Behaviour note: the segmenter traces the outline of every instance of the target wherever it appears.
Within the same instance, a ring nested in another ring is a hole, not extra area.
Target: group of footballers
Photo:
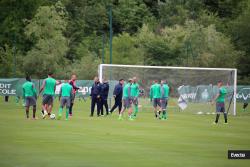
[[[119,115],[118,119],[123,121],[123,115],[125,110],[128,109],[128,116],[129,120],[134,120],[138,113],[138,100],[140,92],[138,83],[136,77],[133,77],[125,83],[124,79],[120,79],[118,84],[114,88],[113,94],[115,101],[114,105],[110,111],[108,111],[108,107],[106,107],[107,115],[113,112],[118,106],[119,110]],[[170,90],[168,85],[165,80],[157,81],[159,80],[154,80],[153,84],[151,85],[149,94],[150,96],[150,100],[152,103],[154,110],[155,117],[162,120],[166,120],[168,118],[167,113],[167,108]],[[213,100],[213,104],[216,103],[216,117],[213,123],[216,124],[218,123],[220,115],[223,114],[225,123],[226,124],[228,123],[227,112],[225,109],[225,98],[227,93],[227,89],[223,85],[223,81],[218,81],[217,85],[219,89],[218,93],[216,95]],[[97,115],[100,116],[98,110],[103,110],[102,109],[103,104],[107,105],[108,89],[106,91],[102,91],[102,88],[98,89],[99,85],[101,85],[97,76],[94,80],[95,82],[92,87],[92,91],[91,95],[92,97],[91,112],[92,117],[94,112],[94,107],[95,102],[97,102]],[[105,100],[99,100],[100,101],[99,105],[98,105],[98,99],[104,99]],[[100,89],[100,94],[98,91]],[[102,92],[106,92],[107,93],[101,93]],[[100,109],[99,108],[101,105]]]
[[[36,119],[36,113],[37,99],[43,91],[42,108],[42,117],[45,118],[52,114],[53,103],[56,89],[56,85],[62,84],[59,93],[60,108],[59,109],[57,119],[61,119],[62,115],[63,109],[66,105],[66,120],[68,120],[70,115],[72,117],[72,109],[74,102],[76,92],[79,88],[75,84],[76,79],[76,75],[72,75],[71,80],[67,81],[66,80],[62,83],[54,79],[52,73],[49,73],[47,78],[44,80],[40,90],[38,94],[37,94],[35,86],[31,81],[30,75],[26,77],[26,81],[23,85],[23,99],[25,99],[25,104],[26,116],[29,120],[29,112],[31,105],[33,108],[33,119]],[[136,77],[129,79],[125,84],[123,79],[120,79],[114,90],[115,103],[111,110],[108,109],[107,98],[108,98],[109,86],[107,81],[105,80],[101,84],[96,76],[93,85],[91,89],[91,116],[93,116],[95,108],[95,104],[97,104],[97,115],[99,116],[103,115],[103,105],[106,109],[106,115],[113,112],[117,106],[119,109],[119,120],[123,119],[124,110],[128,109],[128,115],[130,121],[136,118],[138,111],[138,100],[140,92],[139,85]],[[169,94],[169,87],[163,79],[160,84],[156,79],[150,89],[150,98],[154,108],[155,116],[160,119],[167,119],[166,107]]]
[[[134,77],[130,79],[124,84],[124,79],[120,79],[118,84],[115,87],[114,92],[113,94],[115,99],[115,103],[110,112],[112,113],[117,106],[119,106],[119,120],[122,120],[124,112],[127,108],[128,112],[128,116],[129,120],[134,120],[136,117],[138,113],[138,100],[140,92],[139,85],[136,77]],[[153,105],[154,109],[155,117],[161,119],[166,120],[167,118],[167,114],[166,110],[169,94],[169,86],[167,85],[165,80],[162,80],[160,85],[156,79],[150,88],[150,99]],[[121,108],[121,103],[123,103],[123,105]],[[122,94],[122,98],[121,99],[121,94]]]
[[[61,83],[61,81],[56,81],[53,77],[53,73],[49,73],[47,78],[45,79],[44,80],[41,88],[38,95],[35,86],[31,81],[31,77],[29,76],[26,77],[26,81],[23,85],[22,87],[23,91],[23,98],[25,101],[26,118],[29,119],[29,110],[32,105],[33,109],[33,119],[37,119],[36,117],[36,113],[37,99],[42,92],[43,92],[42,106],[42,115],[43,119],[50,116],[52,113],[53,103],[56,89],[56,85],[62,84],[60,90],[59,95],[60,107],[58,113],[58,119],[61,119],[62,115],[63,108],[66,106],[66,120],[68,120],[70,115],[71,117],[72,115],[72,110],[74,102],[76,92],[79,88],[77,87],[75,83],[76,79],[77,79],[75,74],[71,75],[71,80],[67,81],[64,81],[64,83]]]
[[[66,120],[68,120],[70,115],[72,117],[72,109],[74,102],[76,91],[79,89],[76,85],[76,81],[77,77],[74,73],[71,77],[71,80],[65,80],[64,83],[55,80],[52,73],[49,73],[47,78],[43,82],[42,86],[38,94],[37,94],[35,86],[31,81],[30,75],[26,77],[26,81],[23,85],[23,99],[25,99],[25,104],[26,116],[29,120],[29,110],[32,105],[33,107],[33,119],[36,119],[36,113],[37,99],[43,91],[42,108],[42,117],[45,118],[52,114],[53,103],[56,89],[56,85],[62,84],[59,93],[60,108],[59,109],[57,119],[61,120],[63,109],[66,105]],[[118,84],[114,87],[113,95],[115,99],[115,103],[111,110],[108,109],[107,98],[108,98],[109,86],[107,81],[103,79],[103,83],[100,83],[98,77],[95,77],[93,85],[91,89],[91,112],[90,116],[92,117],[94,113],[95,108],[95,104],[97,104],[97,115],[99,116],[103,115],[103,105],[106,109],[106,115],[111,114],[119,106],[119,115],[118,119],[121,120],[123,119],[123,115],[126,109],[128,110],[128,116],[129,120],[133,120],[137,117],[138,111],[138,100],[140,93],[139,85],[136,77],[131,78],[125,83],[124,79],[120,79]],[[167,120],[167,112],[166,110],[168,102],[169,94],[169,87],[165,80],[157,81],[159,80],[154,80],[153,84],[151,85],[149,94],[154,110],[155,117],[162,120]],[[217,124],[221,113],[223,114],[226,125],[227,123],[227,113],[225,110],[225,97],[227,93],[226,89],[223,85],[222,81],[219,81],[218,84],[219,92],[215,97],[213,101],[216,102],[216,118],[214,123]]]

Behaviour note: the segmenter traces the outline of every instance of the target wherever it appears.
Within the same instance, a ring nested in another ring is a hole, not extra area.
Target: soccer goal
[[[237,69],[229,68],[209,68],[187,67],[158,66],[129,65],[103,64],[99,64],[99,77],[102,82],[104,78],[110,82],[109,98],[112,99],[112,94],[115,86],[122,77],[126,82],[129,78],[136,77],[140,86],[140,90],[139,107],[141,107],[141,111],[151,111],[152,107],[151,103],[149,99],[149,93],[150,87],[154,80],[166,80],[170,88],[170,94],[168,106],[168,111],[185,112],[199,114],[215,114],[215,104],[213,107],[211,103],[214,97],[218,92],[217,82],[222,80],[224,86],[227,90],[226,101],[225,103],[226,107],[226,111],[230,114],[236,115],[236,102],[237,80]],[[180,102],[184,101],[187,107],[184,109],[180,107]]]

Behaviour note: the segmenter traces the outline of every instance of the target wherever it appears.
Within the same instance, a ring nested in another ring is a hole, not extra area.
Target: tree
[[[77,65],[77,71],[84,71],[83,67],[79,63],[99,62],[102,55],[102,48],[105,47],[105,60],[108,64],[109,50],[108,42],[109,30],[109,9],[112,8],[113,20],[113,63],[128,64],[168,65],[191,66],[222,67],[238,67],[241,83],[250,83],[249,58],[250,52],[249,31],[250,7],[250,0],[202,0],[113,0],[60,0],[38,0],[0,0],[0,40],[1,66],[4,62],[6,72],[1,71],[1,76],[15,76],[11,70],[16,66],[17,76],[24,76],[26,71],[38,77],[43,77],[47,72],[47,70],[51,70],[62,77],[65,77],[72,72],[73,65]],[[86,66],[94,73],[98,70]],[[92,75],[82,77],[86,78],[92,76]],[[15,49],[15,57],[13,57]]]
[[[140,46],[144,51],[144,55],[146,64],[153,65],[171,65],[186,66],[209,67],[236,67],[236,63],[238,59],[242,54],[242,52],[236,50],[232,44],[230,39],[221,33],[216,30],[214,24],[207,27],[198,24],[194,21],[187,21],[184,26],[176,25],[172,27],[166,27],[160,31],[160,34],[153,33],[147,26],[143,27],[138,35]]]
[[[204,5],[206,10],[207,9],[213,13],[217,13],[220,18],[229,19],[237,17],[241,12],[241,8],[240,7],[245,0],[232,0],[228,1],[222,0],[215,0],[217,1],[211,0],[204,0]]]
[[[23,21],[26,19],[30,19],[34,16],[36,11],[39,7],[40,5],[44,5],[50,3],[46,0],[1,0],[0,3],[0,35],[0,45],[3,46],[6,44],[11,47],[15,46],[16,50],[18,50],[24,54],[32,45],[32,44],[26,37],[24,33],[24,27],[26,26],[26,22]]]
[[[86,56],[84,55],[89,55],[88,52],[89,52],[95,57],[101,58],[103,41],[103,37],[102,36],[98,36],[94,31],[94,33],[89,35],[90,36],[85,37],[78,46],[76,50],[76,56],[80,58]],[[104,42],[105,44],[105,41]]]
[[[96,76],[98,75],[98,66],[101,62],[101,60],[100,59],[95,57],[92,55],[83,56],[81,60],[76,62],[72,64],[71,69],[71,73],[73,73],[77,74],[78,78],[81,79],[91,80]]]
[[[27,55],[24,60],[24,70],[30,74],[40,77],[42,77],[47,74],[48,71],[56,71],[60,66],[64,66],[67,62],[65,58],[66,53],[68,49],[67,43],[67,39],[63,36],[63,32],[65,31],[67,23],[67,16],[64,8],[59,0],[55,5],[49,6],[44,6],[40,7],[34,17],[25,28],[25,33],[29,39],[35,43],[34,47],[29,51],[28,51]]]
[[[13,75],[14,67],[13,59],[14,61],[12,49],[7,45],[3,46],[5,47],[0,47],[0,67],[1,65],[0,72],[0,76],[5,77],[11,77],[9,76]]]
[[[86,37],[90,42],[91,38],[94,40],[88,44],[96,42],[101,36],[102,36],[104,32],[107,32],[108,28],[108,14],[107,7],[110,2],[107,0],[103,1],[85,0],[70,0],[65,3],[67,11],[68,11],[69,15],[69,23],[67,27],[66,36],[69,40],[69,46],[70,48],[67,54],[67,58],[71,60],[72,61],[76,60],[80,60],[82,56],[77,53],[78,47],[79,46],[86,41]],[[96,49],[95,48],[96,53],[94,54],[98,54],[98,51],[100,48]],[[87,48],[92,46],[90,44]],[[100,42],[102,42],[102,39],[100,39]]]
[[[245,51],[245,54],[240,57],[237,67],[239,68],[239,72],[240,76],[239,79],[241,80],[240,83],[245,84],[249,84],[250,82],[250,36],[249,31],[250,27],[249,23],[250,17],[250,0],[248,0],[246,5],[244,6],[242,14],[240,15],[234,20],[230,22],[229,27],[231,28],[229,31],[232,36],[233,40],[236,45],[237,48],[241,50]]]
[[[163,2],[159,3],[159,25],[160,23],[161,27],[168,26],[172,26],[177,24],[180,25],[184,25],[186,21],[187,20],[191,20],[189,19],[195,20],[199,17],[201,10],[203,6],[203,2],[199,0],[187,0],[189,1],[181,0],[176,0],[174,1],[166,0],[166,2]]]
[[[116,36],[113,40],[113,55],[112,63],[117,64],[143,64],[143,52],[138,46],[138,42],[135,37],[130,36],[128,33],[123,33],[123,34]],[[104,50],[106,50],[105,61],[107,63],[109,63],[109,46]]]
[[[160,33],[161,34],[155,33],[149,29],[147,25],[144,25],[141,29],[138,34],[138,44],[143,51],[144,55],[144,64],[149,65],[175,65],[179,63],[180,63],[180,56],[181,56],[180,52],[183,47],[183,45],[182,41],[185,36],[185,32],[181,32],[174,34],[176,36],[169,36],[166,32],[166,30],[163,34],[163,28]],[[180,29],[176,29],[177,31]]]
[[[191,58],[188,59],[190,60],[188,65],[194,66],[215,67],[226,67],[231,68],[236,67],[236,63],[238,59],[242,54],[242,52],[241,51],[237,51],[235,47],[233,45],[230,38],[229,38],[222,33],[217,31],[214,25],[211,25],[207,27],[204,27],[195,23],[196,22],[186,23],[185,29],[187,30],[187,34],[188,34],[185,42],[189,44],[190,48],[189,54]]]
[[[149,20],[152,15],[149,10],[145,4],[142,0],[120,0],[113,8],[113,15],[114,31],[115,33],[119,33],[126,32],[132,34],[136,33],[138,29],[142,26],[145,21],[146,23],[148,19]]]

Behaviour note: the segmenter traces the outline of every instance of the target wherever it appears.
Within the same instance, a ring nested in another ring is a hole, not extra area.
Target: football
[[[55,114],[51,114],[50,117],[50,119],[54,120],[56,118]]]

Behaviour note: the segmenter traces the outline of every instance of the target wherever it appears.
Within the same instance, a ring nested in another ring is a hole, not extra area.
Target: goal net
[[[104,64],[99,64],[99,77],[101,81],[104,79],[109,80],[110,85],[109,96],[112,104],[113,100],[112,96],[115,85],[118,83],[119,79],[124,79],[126,82],[129,78],[136,77],[140,86],[139,107],[141,111],[152,111],[152,105],[149,99],[149,94],[150,88],[154,80],[166,80],[170,88],[170,94],[168,106],[168,111],[185,112],[199,114],[215,114],[215,105],[211,104],[213,98],[215,97],[219,90],[217,86],[218,81],[222,81],[224,86],[227,90],[225,106],[226,111],[230,114],[236,115],[236,95],[237,73],[237,69],[223,68],[206,68],[184,67],[156,66],[127,65],[126,65]],[[182,104],[185,104],[184,108]]]

